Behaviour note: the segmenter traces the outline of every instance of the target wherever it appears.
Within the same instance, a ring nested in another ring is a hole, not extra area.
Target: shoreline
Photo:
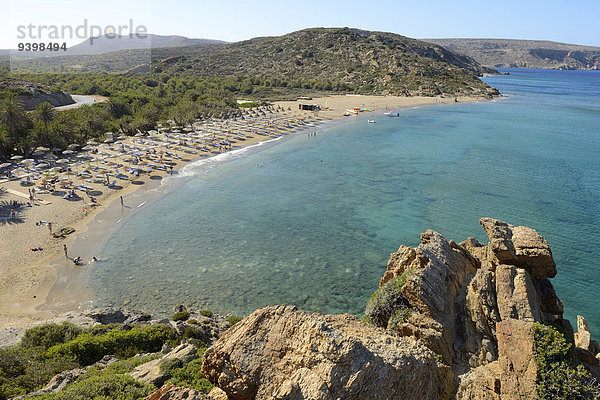
[[[81,309],[83,304],[93,301],[93,295],[85,280],[89,265],[75,268],[70,260],[63,262],[62,243],[67,245],[70,257],[85,252],[84,246],[78,242],[87,242],[91,248],[99,246],[101,242],[127,215],[123,214],[118,221],[109,223],[111,229],[103,231],[96,230],[96,219],[118,206],[119,196],[123,196],[126,202],[139,194],[145,194],[161,185],[160,181],[168,179],[168,173],[163,172],[152,176],[145,175],[134,184],[130,181],[121,189],[100,195],[97,200],[103,206],[95,208],[85,207],[82,212],[72,204],[65,204],[63,199],[53,199],[51,195],[44,195],[43,199],[53,200],[54,206],[37,205],[32,208],[32,216],[27,215],[22,223],[13,225],[5,224],[0,225],[0,237],[14,237],[16,244],[21,245],[20,249],[4,249],[0,254],[0,272],[0,329],[21,328],[52,317],[59,313]],[[342,119],[346,108],[361,107],[371,112],[428,105],[456,103],[455,98],[371,96],[352,96],[341,95],[307,100],[274,102],[274,107],[283,107],[286,111],[277,115],[289,118],[316,117],[319,123]],[[31,227],[22,230],[16,229],[24,225],[33,225],[43,213],[45,207],[50,207],[59,220],[55,223],[55,231],[64,226],[70,226],[76,229],[75,234],[64,239],[51,239],[45,226]],[[293,135],[310,128],[310,124],[280,131],[277,137],[256,135],[222,155],[279,140],[282,136]],[[179,173],[194,162],[214,159],[218,154],[210,154],[192,157],[187,154],[172,167]],[[41,241],[44,248],[42,258],[38,253],[28,252],[21,258],[17,255],[26,240]],[[330,109],[314,112],[297,110],[299,104],[319,104]],[[483,98],[458,98],[458,103],[488,100]],[[70,213],[60,214],[57,203],[61,203],[70,208]],[[2,200],[19,198],[3,193]],[[19,182],[11,181],[9,187],[14,187]],[[158,194],[157,199],[170,191]]]

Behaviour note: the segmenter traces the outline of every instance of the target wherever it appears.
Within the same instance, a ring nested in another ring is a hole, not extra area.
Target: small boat
[[[376,123],[376,121],[370,119],[369,118],[368,123]]]
[[[386,115],[390,117],[398,117],[400,116],[399,113],[395,112],[386,112],[388,113],[383,113]]]

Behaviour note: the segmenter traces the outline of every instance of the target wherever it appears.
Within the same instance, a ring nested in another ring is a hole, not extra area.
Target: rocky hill
[[[600,47],[583,46],[549,41],[494,39],[424,39],[424,41],[437,44],[446,48],[451,51],[466,55],[483,65],[495,68],[530,68],[553,69],[600,69]]]
[[[0,80],[0,99],[5,92],[14,92],[18,97],[22,104],[24,109],[29,111],[34,109],[41,103],[47,102],[56,107],[65,105],[74,104],[75,102],[69,94],[61,91],[57,91],[39,83],[22,81],[8,80]]]
[[[226,45],[210,53],[195,57],[189,56],[154,62],[153,70],[159,72],[174,72],[229,76],[234,75],[251,76],[273,80],[275,85],[282,81],[288,85],[301,84],[310,85],[318,81],[324,90],[343,90],[347,89],[369,94],[424,95],[457,94],[488,95],[498,92],[476,78],[484,73],[492,73],[496,71],[481,66],[472,59],[449,51],[439,46],[391,33],[375,32],[346,28],[311,28],[276,37],[263,37]]]

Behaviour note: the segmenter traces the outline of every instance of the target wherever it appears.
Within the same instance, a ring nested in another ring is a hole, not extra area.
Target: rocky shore
[[[129,376],[160,388],[147,399],[320,399],[513,399],[558,398],[598,398],[600,391],[596,381],[600,376],[600,349],[583,317],[578,317],[576,333],[569,321],[563,318],[563,304],[556,294],[550,280],[558,273],[547,241],[532,228],[516,226],[491,218],[482,218],[480,222],[490,241],[486,246],[472,237],[458,244],[429,229],[421,235],[421,244],[415,248],[403,246],[391,255],[378,289],[369,300],[362,320],[349,314],[326,315],[304,312],[292,306],[276,306],[261,308],[239,322],[227,325],[225,317],[193,314],[193,323],[203,328],[199,338],[210,347],[203,353],[201,374],[215,386],[208,394],[164,382],[163,365],[173,359],[182,364],[197,350],[194,343],[184,341],[174,349],[166,348],[154,359],[135,368]],[[66,321],[85,326],[118,322],[122,324],[165,324],[182,334],[190,323],[181,321],[152,321],[148,314],[105,309],[64,315],[54,322]],[[3,344],[17,343],[19,332],[5,333],[0,339]],[[59,388],[63,377],[54,379],[46,389]]]

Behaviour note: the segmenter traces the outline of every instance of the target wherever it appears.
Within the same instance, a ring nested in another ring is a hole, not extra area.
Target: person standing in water
[[[66,259],[67,257],[68,259],[68,250],[66,244],[64,244],[63,247]]]

